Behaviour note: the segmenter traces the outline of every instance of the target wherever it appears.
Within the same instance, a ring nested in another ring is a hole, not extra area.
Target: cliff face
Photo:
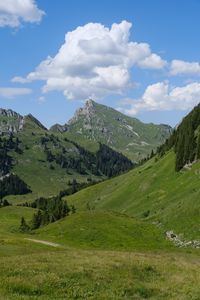
[[[9,109],[8,110],[0,108],[0,133],[13,133],[17,132],[23,128],[24,120],[23,116]]]

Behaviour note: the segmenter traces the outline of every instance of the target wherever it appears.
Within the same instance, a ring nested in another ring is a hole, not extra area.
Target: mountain
[[[72,119],[65,125],[55,125],[49,130],[56,132],[66,133],[66,136],[70,136],[71,139],[78,140],[85,140],[103,143],[122,153],[131,159],[137,162],[151,153],[152,149],[154,150],[168,138],[172,131],[171,126],[165,125],[145,124],[135,118],[129,117],[112,108],[97,103],[92,100],[88,100],[83,108],[78,109]]]

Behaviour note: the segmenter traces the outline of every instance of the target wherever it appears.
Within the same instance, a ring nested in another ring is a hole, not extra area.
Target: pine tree
[[[32,224],[31,229],[34,229],[32,230],[39,228],[42,222],[42,214],[40,210],[38,210],[38,212],[33,215]]]
[[[21,219],[20,227],[19,228],[21,232],[27,232],[30,228],[26,222],[25,218],[23,216]]]

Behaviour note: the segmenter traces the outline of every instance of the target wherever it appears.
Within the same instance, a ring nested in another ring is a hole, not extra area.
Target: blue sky
[[[99,1],[85,0],[52,1],[46,0],[26,0],[26,7],[21,8],[20,1],[11,0],[5,1],[14,7],[11,11],[4,0],[0,0],[0,107],[12,109],[22,114],[31,113],[47,126],[57,123],[64,123],[70,118],[78,107],[82,106],[85,99],[92,97],[100,103],[111,106],[123,112],[146,122],[177,124],[181,119],[200,99],[200,42],[199,38],[200,18],[200,0],[151,0],[122,0],[103,0]]]

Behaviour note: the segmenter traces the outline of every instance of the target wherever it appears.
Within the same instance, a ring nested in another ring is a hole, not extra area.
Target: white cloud
[[[89,23],[84,26],[77,27],[74,31],[66,33],[65,42],[54,57],[49,57],[40,63],[38,67],[25,78],[17,77],[13,78],[13,81],[22,83],[29,82],[36,80],[42,80],[46,82],[43,88],[44,93],[55,90],[60,91],[69,99],[84,99],[90,97],[95,99],[103,97],[110,94],[122,94],[133,85],[130,78],[130,69],[136,65],[142,68],[155,69],[161,69],[165,66],[166,62],[160,58],[157,54],[152,53],[150,47],[147,43],[140,43],[129,41],[130,31],[132,24],[124,20],[119,24],[113,24],[110,29],[98,23]]]
[[[7,99],[11,98],[11,99],[16,97],[17,96],[27,95],[32,93],[32,90],[28,88],[20,88],[4,87],[0,87],[0,97],[3,98],[9,98]]]
[[[188,62],[180,60],[173,60],[170,65],[170,71],[171,75],[200,75],[200,64],[197,62]]]
[[[22,22],[39,23],[45,13],[37,7],[37,5],[34,0],[0,0],[0,27],[2,27],[9,26],[14,28],[19,27]]]
[[[140,99],[126,99],[121,101],[121,107],[118,109],[125,113],[131,115],[135,115],[142,111],[161,111],[182,110],[186,110],[190,109],[200,102],[200,82],[195,82],[191,83],[182,87],[170,87],[169,82],[158,82],[158,83],[150,85],[147,87],[143,95]]]
[[[154,69],[160,69],[164,68],[167,64],[167,62],[162,59],[161,58],[161,57],[156,54],[152,53],[154,54],[152,54],[144,59],[145,60],[140,61],[138,64],[141,68]]]

